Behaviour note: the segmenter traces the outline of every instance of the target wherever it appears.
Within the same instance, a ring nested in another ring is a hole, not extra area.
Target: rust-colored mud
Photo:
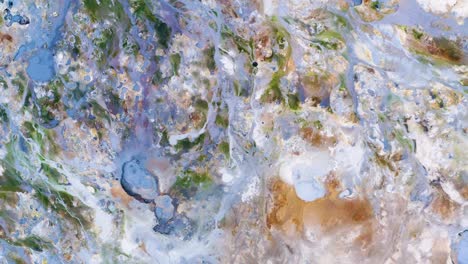
[[[13,40],[13,39],[11,35],[7,34],[0,33],[0,43],[2,42],[9,41],[7,42],[12,42]]]
[[[275,180],[271,185],[270,189],[273,197],[273,203],[270,209],[267,219],[267,225],[270,229],[275,228],[287,233],[296,232],[302,233],[306,227],[317,227],[324,232],[331,232],[346,227],[368,224],[373,218],[373,211],[370,202],[364,198],[359,198],[351,200],[345,199],[340,199],[338,195],[340,188],[339,183],[336,179],[332,178],[327,182],[328,194],[323,198],[310,202],[306,202],[302,200],[297,196],[293,187],[279,180]],[[371,230],[363,230],[358,239],[365,243],[369,243],[372,239],[372,234]]]

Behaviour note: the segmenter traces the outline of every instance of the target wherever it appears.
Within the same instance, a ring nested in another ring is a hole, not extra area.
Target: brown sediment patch
[[[431,263],[447,263],[447,260],[449,260],[450,251],[450,244],[448,240],[443,238],[439,238],[434,241],[431,251],[430,262]]]
[[[360,233],[355,242],[365,246],[372,242],[373,231],[371,222],[374,217],[372,206],[367,198],[345,199],[340,199],[338,196],[340,189],[340,182],[332,176],[327,181],[328,194],[324,197],[311,202],[305,202],[298,197],[293,186],[288,185],[280,180],[276,180],[271,184],[270,189],[272,195],[273,201],[267,217],[267,227],[271,229],[275,228],[287,234],[292,235],[296,232],[303,233],[306,227],[318,228],[325,233],[332,233],[343,229],[344,228],[362,226]]]
[[[435,38],[426,45],[427,49],[432,55],[447,59],[447,60],[455,62],[460,62],[464,56],[463,52],[457,43],[442,37],[443,38]]]
[[[300,77],[301,88],[305,98],[311,98],[314,106],[320,104],[324,100],[328,99],[333,88],[339,84],[339,77],[329,74],[322,74],[322,75],[315,73],[311,72]]]
[[[123,189],[118,181],[113,181],[111,189],[111,195],[115,198],[120,199],[121,202],[126,206],[130,205],[128,204],[134,199],[126,193]]]
[[[467,62],[467,57],[463,50],[459,41],[455,41],[448,39],[444,37],[433,37],[429,35],[414,28],[404,28],[406,35],[406,42],[410,49],[417,54],[431,57],[437,61],[443,61],[458,64],[462,64]]]
[[[305,127],[300,129],[300,136],[306,141],[312,145],[318,147],[326,147],[334,145],[337,141],[335,137],[326,135],[321,131],[315,128],[311,127]]]
[[[261,113],[260,115],[260,119],[261,125],[263,129],[265,132],[269,132],[273,131],[275,124],[275,116],[271,113]]]
[[[348,2],[344,0],[338,0],[338,6],[341,10],[342,11],[346,11],[348,10],[350,6]]]
[[[271,29],[267,27],[266,27],[257,34],[256,34],[254,38],[255,46],[255,58],[260,61],[269,60],[273,54],[272,49],[271,33]]]
[[[450,180],[453,185],[455,189],[460,195],[464,200],[468,200],[468,181],[463,178],[467,176],[465,175],[464,177],[463,174],[467,172],[461,172],[461,175],[459,175],[455,177]]]
[[[317,8],[319,9],[315,9],[310,12],[310,15],[303,19],[306,21],[309,20],[322,21],[328,18],[329,18],[330,14],[328,11],[322,8]]]
[[[436,186],[436,196],[431,205],[433,211],[437,214],[443,219],[445,220],[449,220],[451,218],[455,215],[455,211],[460,207],[457,203],[450,199],[450,198],[443,190],[440,186]]]
[[[198,128],[203,126],[206,119],[204,113],[198,112],[194,112],[189,114],[189,118],[194,127]]]
[[[463,185],[465,186],[457,186],[457,189],[462,197],[466,200],[468,200],[468,185]]]
[[[354,7],[354,8],[363,21],[367,22],[371,22],[381,20],[386,12],[380,11],[379,11],[371,6],[372,1],[364,1],[364,4]]]
[[[12,36],[8,34],[6,34],[0,33],[0,42],[9,41],[7,42],[12,42],[13,40]]]
[[[144,242],[141,242],[139,245],[139,247],[142,251],[148,255],[150,255],[147,250],[146,245]]]
[[[222,8],[221,11],[225,16],[233,18],[238,18],[239,16],[236,11],[235,6],[232,2],[231,0],[221,0],[217,2],[220,4],[221,4]]]

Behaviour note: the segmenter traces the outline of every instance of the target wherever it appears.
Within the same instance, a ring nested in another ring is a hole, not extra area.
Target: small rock
[[[155,200],[156,206],[155,210],[155,214],[160,224],[161,223],[166,223],[173,218],[175,211],[175,206],[173,205],[173,201],[171,197],[167,195],[162,195],[164,196],[158,196]]]
[[[136,159],[133,159],[129,161],[124,163],[122,167],[121,184],[124,190],[130,195],[143,202],[148,203],[152,201],[159,195],[158,184],[157,178],[149,173],[142,165],[140,160]]]

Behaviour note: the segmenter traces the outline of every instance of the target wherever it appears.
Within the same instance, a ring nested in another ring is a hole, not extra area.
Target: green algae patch
[[[316,120],[312,123],[315,128],[319,130],[323,129],[323,125],[320,120]]]
[[[2,104],[0,104],[0,123],[1,123],[5,124],[9,122],[8,114],[7,113],[5,109],[5,106]]]
[[[329,30],[325,30],[327,31],[323,31],[317,35],[315,40],[312,41],[312,45],[320,45],[320,47],[323,47],[328,50],[336,50],[341,49],[345,46],[344,44],[344,40],[343,36],[339,33],[335,31]]]
[[[255,58],[254,53],[254,46],[253,39],[247,40],[236,34],[231,30],[228,26],[224,25],[221,31],[221,35],[223,39],[231,39],[236,46],[239,52],[247,54],[252,62]]]
[[[116,115],[122,112],[125,104],[125,101],[120,98],[118,94],[114,91],[112,87],[108,87],[106,91],[103,94],[106,99],[107,100],[104,100],[106,107],[107,112],[111,114]]]
[[[215,119],[215,124],[219,126],[219,127],[226,128],[229,126],[229,120],[226,116],[219,114],[218,113]]]
[[[329,30],[325,30],[327,31],[323,31],[316,36],[321,39],[328,40],[337,39],[341,41],[344,41],[344,39],[341,34],[335,31]]]
[[[193,148],[202,144],[204,144],[203,143],[205,139],[205,134],[201,134],[201,135],[194,139],[193,141],[188,138],[184,138],[184,139],[178,141],[174,146],[175,150],[178,151],[187,151]]]
[[[206,112],[207,112],[209,108],[208,103],[208,102],[202,99],[197,99],[194,104],[195,109],[199,111]]]
[[[188,188],[192,186],[192,185],[201,186],[206,186],[211,184],[212,182],[211,176],[206,172],[198,173],[189,169],[182,174],[183,175],[178,177],[174,185],[176,187],[184,188]]]
[[[284,102],[284,98],[282,92],[281,93],[280,82],[281,78],[285,75],[285,73],[281,71],[274,73],[268,87],[264,93],[261,97],[261,101],[264,102],[280,102],[280,103]]]
[[[46,241],[39,237],[35,235],[28,236],[24,238],[14,240],[5,236],[4,234],[0,233],[0,239],[2,239],[9,244],[14,246],[26,248],[39,252],[53,248],[53,246],[51,242]]]
[[[130,4],[134,10],[135,15],[138,17],[143,18],[147,18],[149,21],[154,22],[158,20],[156,16],[154,15],[149,7],[146,3],[145,0],[134,0],[130,1]]]
[[[167,24],[163,22],[155,15],[153,13],[150,8],[144,0],[134,0],[129,3],[134,10],[135,17],[142,19],[146,19],[152,23],[156,32],[158,39],[158,43],[165,49],[169,48],[169,43],[171,39],[171,28]]]
[[[379,9],[381,5],[379,1],[371,1],[370,5],[370,9],[371,8],[375,10],[378,10]]]
[[[25,137],[30,139],[37,143],[40,147],[42,153],[46,153],[50,155],[47,156],[53,156],[57,154],[61,149],[55,144],[54,134],[54,130],[42,130],[38,124],[31,122],[27,121],[24,122],[22,127],[24,132],[23,133]]]
[[[51,186],[46,187],[40,186],[34,186],[35,196],[40,203],[46,208],[53,210],[73,224],[79,226],[86,228],[90,228],[92,225],[92,212],[90,208],[84,204],[78,199],[72,195],[64,191],[55,189]]]
[[[213,180],[210,174],[206,171],[195,171],[190,169],[183,172],[177,177],[176,181],[171,188],[170,192],[172,197],[173,196],[185,198],[189,198],[194,196],[200,191],[206,190],[210,188],[213,184]]]
[[[49,82],[44,88],[45,92],[50,95],[39,98],[34,105],[33,110],[33,114],[36,118],[41,126],[49,128],[57,126],[59,123],[56,119],[54,112],[60,110],[63,106],[60,101],[61,97],[60,91],[63,91],[63,87],[64,85],[60,78],[56,78]]]
[[[171,29],[163,22],[158,19],[154,22],[155,26],[154,27],[158,37],[158,42],[162,47],[167,49],[169,45],[169,43],[171,39]]]
[[[91,21],[96,22],[106,19],[112,19],[119,22],[120,24],[129,25],[130,23],[129,19],[126,14],[122,6],[119,1],[107,0],[83,0],[84,10],[90,15]]]
[[[299,95],[296,93],[290,93],[287,95],[288,101],[288,106],[293,110],[299,110],[300,108],[300,102]]]
[[[155,85],[161,84],[165,78],[163,78],[162,73],[159,69],[157,69],[154,74],[151,81],[152,84]]]
[[[160,132],[160,136],[159,145],[164,146],[168,146],[169,144],[169,138],[168,133],[166,129],[165,129]]]
[[[235,95],[237,96],[241,96],[243,91],[243,90],[238,80],[234,80],[232,84],[234,91]]]
[[[27,88],[26,78],[23,73],[19,73],[11,82],[11,84],[17,89],[18,93],[18,94],[21,98],[25,92],[30,93],[28,89]],[[28,95],[27,96],[28,98]]]
[[[437,51],[433,55],[440,56],[454,62],[460,62],[464,55],[459,45],[452,41],[447,39],[447,38],[442,37],[440,38],[435,38],[434,41]]]
[[[107,28],[102,31],[100,35],[102,37],[95,39],[95,45],[99,48],[104,51],[109,51],[108,54],[112,53],[111,47],[112,48],[117,39],[117,37],[115,33],[115,29],[111,28]]]
[[[212,46],[203,51],[205,63],[206,67],[212,72],[216,70],[216,63],[214,58],[215,54],[215,48],[216,47]]]
[[[340,82],[339,91],[341,92],[345,92],[347,91],[346,80],[345,76],[344,74],[340,74],[339,76]]]
[[[102,30],[99,38],[93,39],[93,43],[97,48],[93,50],[93,55],[95,56],[98,66],[102,67],[106,65],[109,59],[111,59],[117,56],[119,52],[119,38],[116,32],[115,28],[109,27],[111,28],[106,28]]]
[[[38,100],[38,103],[45,106],[50,107],[54,107],[52,108],[57,109],[60,104],[61,94],[60,96],[60,91],[64,91],[63,90],[64,85],[60,78],[56,78],[56,79],[48,83],[48,84],[45,88],[46,92],[51,92],[52,96],[53,97],[44,97]]]
[[[293,63],[291,56],[292,56],[292,48],[290,44],[290,36],[289,32],[277,22],[277,18],[273,17],[271,26],[272,32],[272,37],[275,41],[275,45],[279,48],[280,52],[274,53],[272,57],[276,60],[277,66],[277,70],[272,76],[267,88],[262,95],[260,99],[262,102],[266,102],[270,103],[274,102],[281,103],[286,103],[285,97],[281,90],[281,79],[291,70]]]
[[[0,192],[23,192],[23,180],[20,172],[15,167],[17,163],[16,159],[17,155],[16,156],[17,149],[16,151],[15,146],[19,140],[13,138],[5,145],[6,147],[7,153],[3,160],[0,160],[1,166],[2,164],[3,172],[0,176]]]
[[[222,141],[218,146],[218,150],[227,158],[231,157],[230,156],[230,146],[228,142],[224,141]]]
[[[122,46],[124,53],[128,54],[132,54],[133,56],[137,56],[138,52],[139,52],[140,48],[138,44],[133,38],[131,35],[127,34],[123,39],[122,42]]]
[[[12,162],[11,157],[7,157],[6,159],[0,162],[4,170],[2,174],[1,176],[0,174],[0,192],[4,193],[9,192],[23,192],[22,184],[23,182],[21,178],[20,174],[13,166]]]
[[[433,37],[422,31],[416,28],[405,26],[398,26],[397,28],[403,31],[405,35],[405,44],[410,51],[420,56],[422,61],[426,61],[438,65],[446,65],[453,64],[458,65],[465,64],[468,60],[461,46],[460,41],[456,40],[451,40],[444,37]]]
[[[7,204],[11,206],[16,206],[18,202],[18,197],[17,192],[13,191],[3,190],[0,189],[0,201],[1,199],[2,203]],[[0,215],[0,219],[2,218]]]
[[[10,243],[14,245],[29,248],[35,251],[42,252],[43,250],[53,248],[52,243],[45,241],[39,237],[34,235],[27,237],[23,239],[19,239]]]
[[[66,177],[63,176],[57,169],[52,167],[49,165],[44,161],[42,161],[41,166],[41,170],[51,183],[56,184],[62,184],[67,183]]]
[[[413,28],[411,31],[412,31],[412,34],[415,39],[420,40],[421,40],[421,39],[424,35],[424,33],[418,30]]]
[[[348,28],[349,26],[349,24],[346,18],[340,15],[334,13],[330,13],[335,17],[337,25],[344,28]]]
[[[180,54],[176,53],[178,54],[171,54],[169,59],[171,64],[172,70],[174,75],[179,76],[179,70],[181,61],[181,57]]]
[[[43,137],[42,133],[39,132],[39,126],[36,124],[32,122],[27,121],[23,123],[24,132],[24,136],[27,138],[31,139],[37,143],[42,147],[44,143],[43,141]]]
[[[39,120],[38,120],[41,125],[48,124],[50,124],[56,121],[55,116],[52,112],[44,108],[41,108],[37,110],[36,115],[37,116]],[[58,123],[59,122],[55,123],[58,124]],[[54,125],[55,127],[55,124]]]
[[[249,94],[248,86],[248,82],[239,82],[239,80],[233,80],[232,82],[232,86],[234,94],[235,95],[241,97],[248,97],[250,93]]]
[[[100,7],[97,1],[98,0],[84,0],[83,3],[86,10],[91,14],[91,19],[92,17],[93,21],[96,21],[97,17],[97,14]]]
[[[98,118],[107,120],[110,124],[111,120],[111,119],[107,110],[98,103],[94,100],[90,102],[91,106],[92,113]]]
[[[73,58],[75,58],[79,55],[81,54],[80,46],[81,48],[82,46],[81,38],[79,36],[75,35],[73,35],[74,40],[73,45],[73,49],[72,47],[71,54]]]
[[[392,132],[392,134],[395,138],[403,147],[408,149],[411,153],[412,152],[414,151],[414,147],[412,141],[405,136],[404,136],[403,132],[399,130],[396,130]]]
[[[0,86],[4,89],[8,89],[8,87],[7,83],[4,79],[4,78],[0,76]]]
[[[291,59],[292,52],[292,48],[290,44],[289,44],[291,36],[290,35],[285,28],[283,28],[280,24],[276,23],[273,23],[272,28],[273,34],[276,44],[280,50],[284,50],[280,53],[275,53],[273,56],[276,58],[279,71],[283,71],[287,72],[287,70],[288,64]]]

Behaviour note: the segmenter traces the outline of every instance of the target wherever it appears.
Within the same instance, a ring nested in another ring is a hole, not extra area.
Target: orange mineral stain
[[[372,206],[368,200],[364,198],[348,199],[340,199],[338,195],[340,191],[340,184],[338,180],[331,176],[327,183],[328,194],[324,197],[310,202],[302,201],[296,194],[294,187],[285,183],[280,180],[276,180],[271,184],[270,189],[273,199],[273,201],[267,217],[267,228],[280,230],[288,235],[293,235],[297,232],[302,234],[306,228],[317,228],[324,233],[331,233],[349,227],[362,226],[361,232],[355,241],[362,245],[368,245],[372,240],[372,221],[374,217]]]
[[[134,199],[126,193],[123,189],[118,181],[114,181],[112,185],[111,192],[112,196],[121,200],[122,204],[123,204],[126,206],[130,205],[128,204]]]

